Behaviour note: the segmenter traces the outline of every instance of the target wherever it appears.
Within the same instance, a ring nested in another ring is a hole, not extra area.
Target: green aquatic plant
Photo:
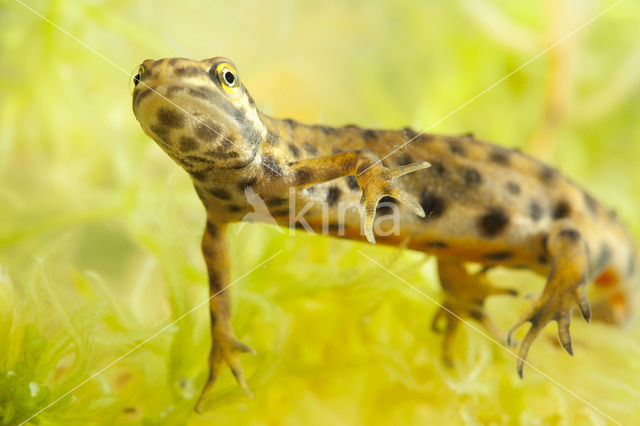
[[[437,306],[401,280],[442,301],[432,259],[403,249],[367,245],[295,232],[293,236],[256,223],[231,228],[232,278],[238,278],[280,250],[280,254],[234,284],[234,330],[257,354],[242,359],[255,399],[245,397],[227,372],[217,382],[204,415],[194,415],[192,406],[205,379],[209,337],[206,305],[187,313],[207,299],[206,272],[198,247],[205,215],[187,176],[142,134],[131,112],[127,73],[148,57],[188,56],[197,58],[227,55],[237,62],[260,107],[273,115],[338,125],[352,122],[373,127],[428,127],[614,2],[550,2],[546,9],[535,2],[328,2],[320,9],[309,2],[231,2],[209,5],[186,1],[178,12],[172,2],[135,3],[119,1],[36,1],[26,4],[113,62],[109,62],[13,0],[0,1],[0,290],[0,424],[16,425],[47,408],[29,421],[40,424],[453,424],[580,424],[637,423],[640,382],[640,329],[635,321],[625,329],[573,321],[574,358],[563,353],[550,326],[530,355],[530,362],[546,375],[528,368],[524,381],[516,377],[514,355],[467,326],[456,337],[453,370],[441,363],[440,337],[429,328]],[[561,47],[539,58],[430,130],[439,133],[475,132],[480,138],[520,147],[549,161],[619,212],[637,237],[640,233],[640,134],[636,34],[640,5],[626,1],[612,9]],[[544,281],[530,273],[497,269],[489,275],[496,284],[534,294]],[[506,330],[528,303],[524,298],[497,298],[487,307],[501,328]],[[387,273],[360,254],[360,249],[402,279]]]

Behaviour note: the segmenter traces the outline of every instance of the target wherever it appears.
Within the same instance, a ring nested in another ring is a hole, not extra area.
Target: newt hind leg
[[[569,329],[572,308],[577,304],[585,320],[589,323],[591,316],[591,310],[587,297],[585,287],[589,270],[588,249],[580,232],[567,223],[559,222],[550,233],[547,242],[547,248],[551,261],[551,270],[546,284],[542,293],[521,316],[510,330],[508,334],[508,341],[511,345],[513,333],[527,321],[531,324],[520,346],[517,364],[518,375],[523,376],[523,368],[530,346],[546,325],[551,321],[556,321],[558,337],[562,346],[569,354],[573,354],[572,343]]]
[[[451,353],[454,334],[462,320],[469,318],[479,321],[493,336],[502,341],[501,334],[497,327],[484,311],[484,302],[488,296],[501,294],[512,295],[518,295],[515,290],[493,286],[486,277],[486,270],[482,270],[476,273],[472,274],[467,271],[462,263],[454,259],[438,258],[438,272],[442,287],[446,295],[444,303],[434,317],[432,326],[435,331],[444,333],[442,344],[442,355],[443,361],[448,367],[453,365]],[[440,330],[439,325],[444,321],[445,325],[444,329]]]

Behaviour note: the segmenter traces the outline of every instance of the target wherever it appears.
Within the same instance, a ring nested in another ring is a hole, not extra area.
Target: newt
[[[531,323],[518,351],[517,370],[520,376],[531,344],[549,322],[556,321],[559,342],[569,354],[573,353],[570,331],[571,310],[577,305],[586,322],[592,318],[620,325],[630,314],[634,278],[638,273],[636,245],[616,215],[557,170],[519,151],[482,141],[470,134],[453,136],[419,133],[409,128],[397,130],[366,129],[351,124],[343,127],[304,124],[291,119],[277,119],[262,113],[240,79],[236,66],[227,58],[219,57],[198,61],[180,58],[143,61],[134,78],[133,111],[144,132],[188,173],[207,214],[201,246],[208,274],[210,295],[211,343],[208,376],[195,408],[201,412],[209,391],[226,364],[242,388],[249,392],[237,354],[254,351],[236,339],[232,329],[227,227],[254,211],[249,195],[260,198],[277,224],[349,239],[375,242],[376,233],[381,244],[400,245],[437,256],[438,275],[446,298],[432,326],[444,332],[442,352],[445,362],[451,363],[451,340],[462,318],[472,318],[493,331],[493,325],[482,308],[487,297],[498,294],[517,294],[516,290],[492,286],[485,273],[492,267],[527,268],[547,278],[545,287],[509,330],[507,341],[522,324]],[[484,266],[479,272],[471,272],[466,266],[470,261]],[[595,303],[589,304],[586,283],[594,283],[590,296]],[[401,224],[392,230],[390,215]]]

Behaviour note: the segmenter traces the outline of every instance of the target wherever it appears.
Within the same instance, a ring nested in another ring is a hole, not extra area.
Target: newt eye
[[[232,86],[235,81],[235,76],[231,71],[227,70],[225,72],[224,70],[223,78],[226,83],[228,83],[228,85]]]
[[[235,88],[239,86],[239,80],[236,73],[235,69],[228,64],[220,64],[217,68],[217,72],[218,80],[225,86],[229,88]]]
[[[133,77],[134,86],[137,86],[140,80],[144,73],[144,68],[143,66],[139,66],[137,74]]]

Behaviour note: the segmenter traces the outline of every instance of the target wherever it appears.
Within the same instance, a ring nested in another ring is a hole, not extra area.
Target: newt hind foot
[[[438,272],[443,289],[446,295],[444,303],[434,316],[432,323],[432,329],[437,332],[444,333],[442,344],[442,358],[445,365],[449,367],[453,366],[452,350],[453,346],[453,338],[460,323],[469,317],[481,323],[490,335],[499,342],[505,342],[504,335],[493,322],[485,312],[484,305],[486,298],[493,295],[506,295],[517,296],[517,290],[493,286],[486,277],[486,270],[484,269],[472,274],[467,271],[462,263],[457,260],[438,258]],[[440,324],[444,322],[444,328],[440,328]]]
[[[242,367],[237,355],[241,353],[257,354],[252,348],[236,339],[232,334],[226,333],[214,333],[209,358],[209,373],[207,381],[202,390],[195,406],[195,411],[201,414],[204,410],[204,406],[209,393],[213,386],[221,370],[225,364],[229,367],[239,386],[248,397],[254,397],[248,386],[243,372]]]
[[[543,292],[520,317],[508,332],[507,342],[512,345],[514,332],[526,322],[532,323],[521,344],[518,352],[517,369],[519,376],[523,378],[523,368],[531,345],[546,325],[551,321],[557,321],[557,331],[560,344],[569,354],[573,355],[572,342],[569,329],[572,309],[577,304],[585,320],[589,322],[591,318],[591,311],[585,289],[589,268],[588,251],[580,233],[576,229],[569,227],[561,222],[549,236],[547,247],[552,260],[552,268]]]

